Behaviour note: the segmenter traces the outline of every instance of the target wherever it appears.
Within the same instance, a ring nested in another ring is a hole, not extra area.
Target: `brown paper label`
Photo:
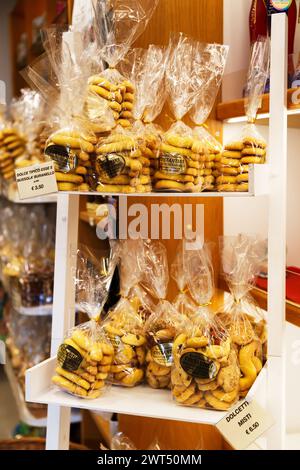
[[[171,343],[160,343],[152,347],[151,351],[151,355],[154,361],[160,365],[162,366],[171,367],[173,361],[172,348],[173,344]]]
[[[61,367],[67,371],[71,372],[74,371],[78,370],[83,359],[83,358],[79,351],[70,345],[64,344],[65,343],[61,344],[58,350],[57,357],[58,362]]]
[[[184,156],[178,153],[165,153],[160,156],[159,161],[159,167],[160,171],[164,173],[177,175],[180,174],[184,173],[186,169],[186,161]]]
[[[188,352],[183,354],[180,359],[180,363],[184,371],[189,375],[196,378],[207,379],[213,379],[217,374],[217,367],[215,363],[204,355],[200,353],[194,352]]]
[[[124,158],[121,154],[113,153],[109,153],[97,157],[96,162],[96,168],[99,174],[104,177],[108,178],[112,178],[117,176],[121,174],[125,167],[125,162]]]
[[[54,162],[56,171],[60,171],[66,173],[71,171],[75,169],[78,165],[78,158],[76,154],[70,148],[59,145],[53,144],[48,146],[45,150],[45,154],[49,156]]]

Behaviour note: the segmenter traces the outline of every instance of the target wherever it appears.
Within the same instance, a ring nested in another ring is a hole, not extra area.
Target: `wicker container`
[[[15,439],[1,440],[0,443],[0,451],[9,450],[7,451],[16,450],[45,450],[45,446],[46,442],[44,438],[33,438],[28,438]],[[88,450],[88,448],[80,444],[70,443],[70,450]]]

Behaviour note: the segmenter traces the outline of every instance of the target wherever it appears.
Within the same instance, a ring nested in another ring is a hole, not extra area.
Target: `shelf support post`
[[[51,357],[56,355],[58,348],[62,341],[67,330],[74,326],[75,314],[75,289],[73,279],[73,274],[74,264],[76,259],[73,255],[77,249],[78,239],[79,194],[78,195],[58,193],[57,198],[57,213],[56,232],[55,255],[54,292],[52,324],[51,353]],[[46,448],[48,450],[69,450],[70,421],[71,413],[71,409],[67,407],[61,407],[57,405],[48,405]]]
[[[267,403],[270,412],[275,418],[275,425],[267,432],[267,444],[268,450],[283,449],[285,440],[286,427],[285,420],[285,357],[284,353],[285,327],[285,304],[286,248],[286,202],[287,180],[287,70],[288,54],[287,43],[288,24],[286,12],[272,15],[271,59],[270,76],[270,110],[269,143],[270,183],[269,206],[268,261],[268,358]]]

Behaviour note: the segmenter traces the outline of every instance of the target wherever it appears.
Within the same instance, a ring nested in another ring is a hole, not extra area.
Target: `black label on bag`
[[[83,361],[83,358],[79,351],[70,345],[64,344],[64,343],[60,345],[57,355],[57,359],[60,366],[65,370],[70,372],[78,370],[82,361]]]
[[[163,366],[169,367],[171,366],[173,361],[172,348],[173,344],[171,343],[160,343],[162,344],[157,344],[151,348],[151,355],[154,361],[160,365]]]
[[[161,155],[159,159],[159,167],[160,171],[164,173],[177,175],[180,174],[184,173],[186,169],[186,160],[184,156],[178,153],[166,153],[162,155]]]
[[[78,164],[78,157],[70,148],[59,145],[53,144],[48,146],[45,150],[45,154],[49,156],[54,162],[56,171],[67,172],[74,170]]]
[[[104,177],[108,178],[112,178],[117,176],[121,174],[125,167],[125,162],[124,158],[121,154],[113,153],[108,153],[110,154],[105,154],[97,157],[96,162],[96,168],[99,174]]]
[[[180,361],[181,366],[187,374],[191,376],[196,378],[207,379],[213,379],[217,374],[217,367],[215,363],[204,355],[200,353],[194,352],[187,352],[181,356]]]

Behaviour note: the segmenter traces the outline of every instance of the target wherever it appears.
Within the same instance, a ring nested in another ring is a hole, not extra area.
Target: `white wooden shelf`
[[[19,314],[27,316],[51,316],[52,314],[53,309],[53,305],[40,305],[42,306],[30,307],[25,307],[21,306],[14,309],[19,313]]]
[[[54,374],[57,359],[53,357],[26,371],[26,400],[49,405],[58,405],[62,407],[69,407],[93,410],[93,411],[126,414],[152,418],[173,420],[212,425],[216,425],[228,412],[223,412],[206,409],[199,409],[192,407],[187,407],[176,404],[172,397],[170,390],[154,390],[146,385],[142,385],[131,388],[112,386],[105,391],[102,397],[92,400],[79,398],[60,390],[55,386],[51,384],[51,378]],[[264,390],[266,377],[266,366],[264,368],[247,396],[250,401],[262,390]]]
[[[145,197],[253,197],[268,194],[269,186],[269,164],[257,165],[249,165],[249,192],[215,192],[211,191],[196,193],[189,192],[185,193],[179,192],[164,192],[132,193],[127,194],[125,193],[116,193],[77,191],[70,191],[66,192],[62,191],[58,193],[66,194],[95,196],[108,197],[112,196]]]

